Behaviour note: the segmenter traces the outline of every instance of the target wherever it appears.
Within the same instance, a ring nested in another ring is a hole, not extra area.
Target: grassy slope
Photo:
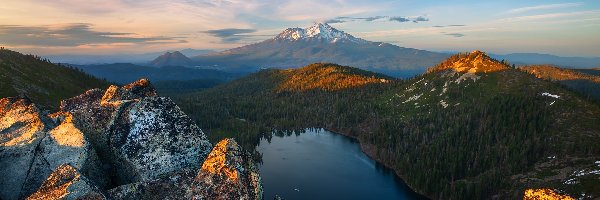
[[[61,100],[78,95],[91,88],[106,88],[109,84],[105,81],[100,80],[75,69],[57,65],[44,61],[30,55],[25,55],[9,50],[0,50],[0,97],[9,97],[24,94],[39,106],[48,109],[57,109]]]

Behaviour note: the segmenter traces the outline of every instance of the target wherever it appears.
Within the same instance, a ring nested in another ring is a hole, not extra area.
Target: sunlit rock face
[[[201,169],[197,171],[189,169],[185,169],[156,180],[120,186],[109,191],[109,196],[114,199],[262,199],[262,187],[260,178],[255,164],[251,159],[248,153],[242,150],[238,144],[232,139],[225,139],[218,143],[213,149],[206,160],[202,165]]]
[[[196,184],[194,198],[199,199],[262,199],[262,187],[260,177],[257,169],[249,154],[241,149],[241,147],[232,139],[225,139],[216,144],[202,166],[195,179]]]
[[[35,152],[36,148],[45,135],[44,128],[45,127],[40,118],[38,109],[27,99],[15,98],[4,98],[0,100],[0,196],[1,199],[17,199],[28,175],[28,171],[35,157]]]
[[[47,178],[39,189],[26,199],[31,200],[61,199],[81,199],[96,200],[107,199],[101,190],[69,164],[65,164],[60,166]]]
[[[427,70],[428,73],[439,71],[452,70],[458,72],[475,74],[473,73],[487,73],[506,70],[511,68],[505,64],[491,58],[485,53],[477,50],[474,51],[466,54],[457,54],[452,56],[441,63]]]
[[[54,169],[63,164],[69,164],[79,169],[84,170],[101,181],[103,176],[95,167],[98,163],[97,157],[82,132],[73,125],[71,114],[61,112],[46,116],[41,115],[36,106],[26,99],[12,99],[6,98],[1,100],[2,125],[0,131],[3,143],[0,147],[0,173],[4,174],[0,178],[0,197],[4,199],[15,199],[24,197],[36,190]]]
[[[525,189],[523,200],[573,200],[575,199],[571,197],[566,195],[562,195],[557,193],[550,189],[527,189],[526,191]]]
[[[99,161],[95,152],[82,132],[73,125],[72,120],[72,116],[68,113],[61,112],[50,115],[50,119],[55,121],[56,125],[53,124],[51,129],[46,132],[44,137],[38,145],[34,153],[34,158],[29,169],[29,173],[21,190],[21,196],[26,196],[37,189],[46,178],[51,174],[53,170],[62,165],[67,164],[79,170],[83,171],[90,176],[94,177],[101,184],[106,182],[104,175],[98,167]]]

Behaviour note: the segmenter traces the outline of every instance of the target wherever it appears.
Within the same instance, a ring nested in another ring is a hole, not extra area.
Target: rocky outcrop
[[[162,175],[188,167],[197,168],[210,150],[211,146],[204,134],[169,98],[157,97],[154,87],[146,79],[142,79],[122,87],[111,86],[104,92],[100,90],[93,90],[74,98],[63,101],[61,107],[65,111],[70,112],[79,120],[77,124],[89,133],[90,137],[101,157],[109,162],[108,166],[110,174],[115,174],[114,181],[117,185],[150,180]]]
[[[27,198],[27,200],[64,199],[79,199],[98,200],[107,199],[101,190],[69,164],[65,164],[60,166],[48,177],[37,191]]]
[[[30,169],[35,159],[35,153],[38,146],[45,134],[44,132],[45,126],[39,115],[39,111],[28,99],[14,98],[4,98],[0,100],[0,175],[0,199],[17,199],[19,196],[27,178]]]
[[[550,189],[546,189],[542,188],[543,189],[529,189],[525,190],[523,198],[523,200],[550,200],[554,199],[569,200],[575,199],[569,196],[560,194]]]
[[[0,171],[3,175],[0,179],[0,197],[8,199],[23,198],[35,191],[50,174],[52,170],[63,164],[68,164],[87,173],[102,182],[104,175],[94,167],[98,164],[96,155],[83,133],[72,124],[72,116],[68,113],[59,112],[49,116],[41,115],[39,110],[28,99],[18,98],[6,98],[1,100],[2,125],[0,126],[2,141],[0,148]]]
[[[240,146],[232,139],[225,139],[216,144],[204,163],[195,179],[195,187],[194,198],[199,199],[262,199],[263,194],[261,180],[257,168],[248,153],[242,150]]]
[[[478,50],[466,54],[462,53],[454,55],[437,65],[427,70],[427,73],[429,73],[448,70],[452,70],[458,72],[475,74],[476,73],[487,73],[506,70],[511,68],[505,63],[501,62],[489,57],[487,54]]]
[[[103,191],[112,190],[111,195],[117,199],[136,199],[149,197],[175,199],[181,199],[185,197],[212,198],[217,196],[256,199],[260,193],[260,179],[252,161],[233,140],[223,143],[228,147],[217,152],[228,154],[223,159],[228,160],[223,169],[229,169],[224,178],[220,176],[226,171],[213,171],[213,176],[203,173],[207,169],[200,169],[211,150],[211,145],[199,127],[168,98],[158,96],[149,81],[143,79],[123,87],[111,86],[105,91],[98,89],[90,90],[83,94],[61,102],[61,111],[45,116],[27,98],[8,98],[0,99],[0,174],[0,199],[8,200],[29,197],[33,199],[72,199],[81,198],[104,199]],[[236,177],[230,178],[233,173]]]
[[[218,143],[213,149],[196,174],[194,170],[187,169],[181,170],[166,177],[150,181],[123,185],[109,191],[109,196],[114,199],[262,199],[263,194],[261,181],[256,167],[254,163],[247,152],[243,151],[239,145],[232,139],[225,139]]]

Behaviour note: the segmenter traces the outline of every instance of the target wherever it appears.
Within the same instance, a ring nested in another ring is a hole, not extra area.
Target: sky
[[[449,52],[466,51],[477,49],[499,54],[516,53],[545,53],[563,56],[600,57],[600,0],[569,1],[509,0],[495,1],[439,0],[373,0],[184,0],[2,0],[0,7],[0,45],[26,53],[34,53],[40,55],[142,53],[190,48],[222,50],[258,42],[273,37],[288,27],[307,27],[316,22],[328,22],[331,26],[366,40],[391,43],[400,46],[435,51]]]

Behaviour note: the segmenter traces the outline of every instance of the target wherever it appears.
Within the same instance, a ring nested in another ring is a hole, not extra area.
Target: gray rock
[[[114,182],[119,185],[143,181],[153,180],[162,175],[188,167],[197,168],[210,151],[211,145],[204,134],[182,110],[168,98],[156,96],[156,92],[152,85],[145,78],[122,87],[110,86],[106,91],[96,90],[89,91],[82,95],[62,102],[61,107],[63,111],[73,113],[75,123],[86,133],[101,159],[107,161],[106,173],[116,175]]]
[[[98,200],[107,199],[101,190],[88,179],[76,170],[75,168],[68,164],[65,164],[60,166],[47,178],[39,189],[27,198],[29,200],[62,199],[68,200],[81,199],[89,199]]]
[[[55,168],[63,164],[69,164],[78,169],[84,169],[95,177],[103,177],[103,175],[96,172],[93,166],[98,165],[98,160],[83,133],[73,125],[70,113],[59,112],[52,115],[58,125],[54,124],[49,118],[40,114],[36,107],[25,99],[1,99],[3,110],[1,131],[2,141],[2,146],[0,146],[0,172],[6,175],[0,177],[0,196],[4,199],[15,199],[27,196],[36,190]]]
[[[0,100],[0,175],[0,199],[18,199],[22,188],[26,187],[25,182],[35,159],[35,152],[41,141],[45,135],[45,126],[40,118],[38,109],[32,103],[25,99],[15,98],[4,98]]]
[[[113,199],[262,199],[263,195],[262,186],[258,171],[248,153],[242,150],[238,144],[232,139],[224,139],[215,146],[202,166],[197,172],[189,168],[177,171],[159,179],[125,185],[112,189],[108,193],[109,197]]]
[[[234,139],[225,139],[217,143],[207,158],[195,178],[194,194],[195,199],[263,199],[262,183],[259,175],[258,170],[249,153],[241,149]]]

